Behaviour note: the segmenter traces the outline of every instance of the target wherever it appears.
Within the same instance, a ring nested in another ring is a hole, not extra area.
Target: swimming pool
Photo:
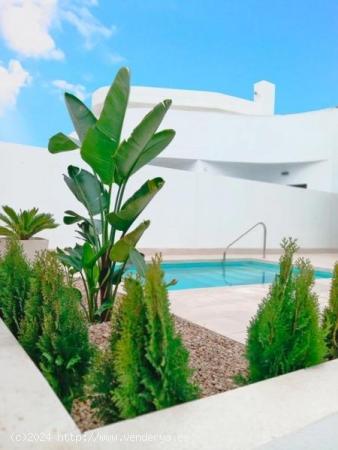
[[[168,262],[161,264],[165,272],[165,277],[168,282],[173,279],[177,279],[177,284],[169,287],[169,290],[175,290],[214,287],[259,284],[271,283],[279,271],[279,263],[264,262],[246,259],[248,260],[229,260],[224,264],[221,262],[208,261],[196,262]],[[316,270],[315,274],[316,278],[331,278],[331,272],[323,270]]]

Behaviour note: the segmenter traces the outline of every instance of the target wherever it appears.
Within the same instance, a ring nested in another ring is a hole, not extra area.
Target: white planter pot
[[[21,240],[19,241],[23,247],[23,251],[25,255],[29,261],[33,261],[35,257],[37,252],[48,249],[48,245],[49,241],[47,239],[41,238],[35,238],[37,237],[26,240]],[[1,254],[5,251],[6,247],[7,238],[0,238],[0,254]]]

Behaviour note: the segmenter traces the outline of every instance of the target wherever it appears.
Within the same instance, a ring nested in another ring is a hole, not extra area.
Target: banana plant
[[[173,129],[158,130],[171,104],[171,100],[165,100],[155,106],[141,121],[126,140],[121,138],[124,120],[128,103],[130,88],[130,76],[127,68],[120,68],[106,96],[99,118],[77,97],[69,93],[65,93],[65,100],[68,111],[77,135],[77,139],[60,132],[50,138],[48,148],[52,154],[79,150],[82,160],[89,166],[90,170],[70,165],[64,178],[66,184],[75,197],[86,208],[87,216],[69,210],[65,211],[64,224],[78,224],[77,234],[83,243],[77,245],[72,249],[59,250],[59,258],[75,273],[80,273],[84,283],[87,299],[87,312],[89,321],[104,320],[110,317],[110,313],[124,272],[128,264],[132,263],[141,275],[145,273],[145,264],[143,256],[136,248],[138,242],[150,223],[148,220],[142,222],[131,231],[134,223],[149,203],[164,185],[164,180],[159,177],[146,181],[129,199],[124,200],[125,189],[131,176],[157,156],[169,145],[176,133]]]

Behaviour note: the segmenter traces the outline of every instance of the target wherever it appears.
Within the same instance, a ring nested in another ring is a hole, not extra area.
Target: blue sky
[[[119,66],[126,65],[131,68],[133,84],[140,85],[217,91],[252,99],[252,84],[264,78],[277,85],[276,111],[282,114],[323,108],[338,105],[338,1],[331,0],[142,0],[0,0],[0,140],[46,146],[50,136],[58,131],[71,131],[71,126],[62,98],[62,92],[66,89],[76,93],[89,102],[91,92],[100,86],[110,84]]]

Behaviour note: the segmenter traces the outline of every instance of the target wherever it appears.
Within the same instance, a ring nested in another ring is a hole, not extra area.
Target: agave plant
[[[63,263],[82,276],[88,301],[87,309],[89,321],[107,318],[114,301],[121,278],[129,261],[135,265],[141,274],[145,272],[144,258],[135,248],[140,238],[149,225],[150,221],[143,221],[131,232],[131,226],[164,184],[162,177],[146,181],[126,202],[123,198],[126,186],[131,176],[163,151],[175,136],[174,130],[169,129],[157,131],[171,104],[171,100],[165,100],[154,107],[135,128],[129,138],[122,140],[121,134],[129,97],[130,85],[129,69],[122,68],[118,72],[108,92],[100,115],[98,119],[83,102],[70,93],[65,93],[65,102],[79,140],[61,133],[56,134],[50,139],[48,149],[52,154],[79,149],[81,157],[91,168],[92,172],[73,166],[68,166],[68,174],[64,176],[67,186],[77,199],[87,209],[87,217],[72,211],[66,211],[64,219],[65,224],[78,224],[78,234],[84,242],[71,249],[59,250],[59,255]]]
[[[6,205],[2,207],[4,213],[0,213],[0,219],[6,226],[0,226],[0,236],[11,237],[20,240],[27,240],[41,231],[48,229],[56,228],[58,225],[51,214],[43,213],[39,213],[38,208],[33,208],[29,210],[21,210],[17,213],[14,209]]]

